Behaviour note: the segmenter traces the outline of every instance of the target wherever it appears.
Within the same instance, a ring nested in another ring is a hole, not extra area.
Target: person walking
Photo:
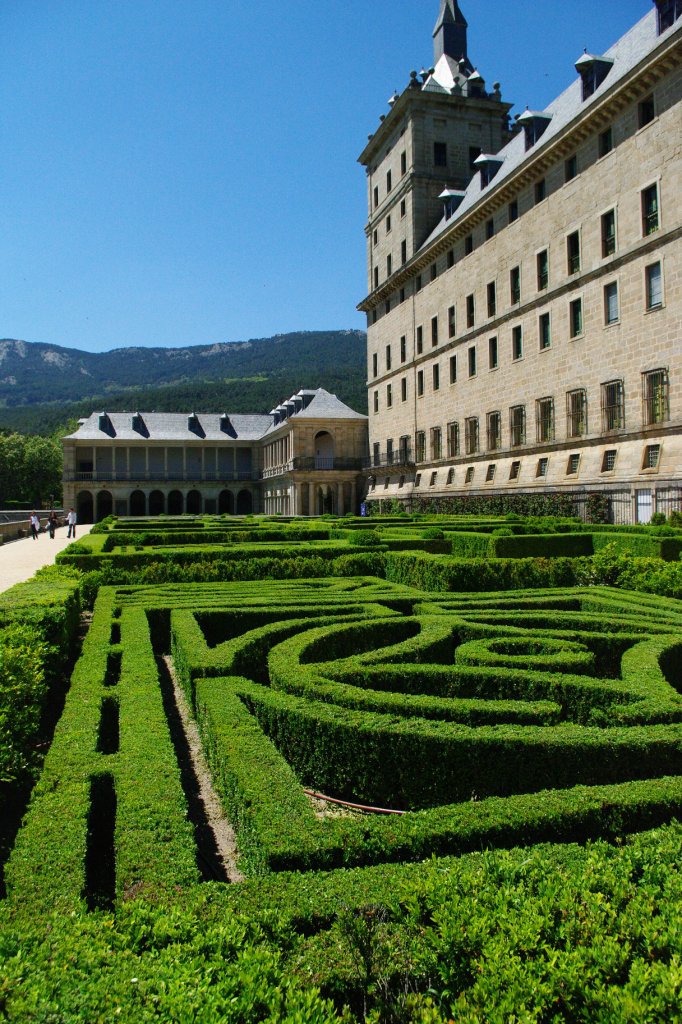
[[[30,528],[32,539],[37,540],[40,529],[40,521],[36,511],[34,510],[31,515],[30,520]]]
[[[67,535],[67,539],[76,537],[77,514],[72,507],[69,510],[67,517],[68,530]]]
[[[47,525],[50,539],[55,539],[55,534],[56,528],[58,524],[56,512],[53,508],[49,514],[48,521]]]

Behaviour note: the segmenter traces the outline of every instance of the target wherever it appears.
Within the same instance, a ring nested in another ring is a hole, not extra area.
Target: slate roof
[[[271,414],[233,414],[197,413],[190,424],[191,411],[186,413],[124,412],[95,412],[81,422],[77,431],[68,436],[69,440],[85,441],[106,439],[135,442],[144,441],[165,441],[178,443],[202,441],[258,442],[267,434],[283,425],[287,420],[275,425]],[[352,410],[334,395],[321,388],[313,390],[300,390],[297,395],[308,402],[306,407],[290,415],[289,419],[309,418],[322,419],[353,419],[366,420],[367,417]],[[106,415],[103,429],[99,428],[101,415]]]
[[[481,188],[481,175],[476,172],[467,187],[464,199],[458,207],[455,215],[448,219],[444,217],[420,249],[426,248],[444,232],[458,222],[472,209],[485,193],[493,194],[498,187],[527,161],[532,160],[536,153],[564,131],[572,122],[600,101],[602,97],[624,78],[666,37],[680,31],[679,21],[659,37],[656,8],[645,16],[602,56],[613,61],[613,66],[602,83],[590,98],[582,101],[582,81],[577,72],[573,83],[541,113],[545,116],[551,115],[551,120],[538,142],[526,152],[524,131],[519,132],[496,156],[502,160],[502,165],[488,186]]]

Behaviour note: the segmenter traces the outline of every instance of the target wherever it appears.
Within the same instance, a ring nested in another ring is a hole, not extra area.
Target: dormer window
[[[104,412],[99,414],[98,421],[98,427],[99,431],[103,432],[108,433],[110,428],[110,423],[108,415]]]
[[[653,0],[656,4],[658,15],[658,34],[660,35],[668,29],[672,27],[676,20],[682,16],[682,0]]]
[[[585,53],[576,63],[576,68],[582,80],[582,97],[584,101],[593,95],[605,79],[613,66],[613,61],[606,58]]]
[[[475,167],[480,170],[481,180],[481,187],[485,188],[490,184],[502,165],[502,161],[499,157],[489,154],[480,154],[474,162]]]
[[[538,142],[546,130],[551,120],[551,115],[548,115],[543,112],[534,112],[527,109],[518,119],[518,123],[523,128],[525,136],[525,147],[527,151]]]
[[[187,421],[188,430],[193,432],[197,430],[199,426],[199,422],[198,417],[195,413],[188,414],[188,423]]]
[[[443,201],[445,217],[449,220],[454,215],[465,196],[464,192],[446,189],[440,194],[439,198]]]

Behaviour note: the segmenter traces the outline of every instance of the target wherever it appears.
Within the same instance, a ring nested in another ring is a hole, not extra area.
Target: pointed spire
[[[434,41],[434,52],[435,64],[444,54],[458,61],[463,58],[469,67],[467,51],[467,32],[468,24],[459,7],[458,0],[441,0],[440,13],[433,33]]]

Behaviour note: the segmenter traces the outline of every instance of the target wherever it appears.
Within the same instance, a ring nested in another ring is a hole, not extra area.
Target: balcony
[[[290,464],[292,470],[297,471],[351,471],[360,472],[363,467],[363,459],[355,457],[337,457],[313,456],[311,457],[295,457]]]
[[[365,469],[408,468],[412,468],[416,465],[414,459],[409,449],[384,452],[376,452],[363,460],[363,465]]]
[[[115,472],[87,471],[65,472],[63,478],[65,482],[85,482],[107,484],[125,482],[187,483],[208,482],[222,483],[256,481],[261,478],[261,473],[258,469],[238,472],[219,474],[207,472],[205,473],[188,471],[185,475],[179,472],[160,473],[156,472]]]

